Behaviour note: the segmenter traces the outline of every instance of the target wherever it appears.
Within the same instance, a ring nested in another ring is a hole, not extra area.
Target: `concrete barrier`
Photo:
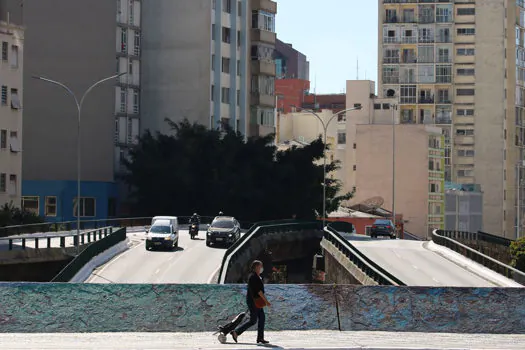
[[[273,304],[267,311],[268,330],[334,330],[443,332],[452,333],[525,333],[525,289],[453,288],[430,288],[367,286],[289,285],[269,285],[266,292]],[[238,313],[245,310],[245,287],[238,285],[182,285],[62,284],[20,284],[2,283],[0,287],[0,332],[29,333],[126,332],[183,332],[214,331],[217,324],[225,323]]]

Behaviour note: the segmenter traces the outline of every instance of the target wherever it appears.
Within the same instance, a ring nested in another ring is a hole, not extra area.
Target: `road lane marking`
[[[174,256],[173,254],[169,259],[168,257],[168,261],[169,261],[173,260]]]
[[[432,278],[432,280],[438,283],[440,283],[440,281],[435,278]]]
[[[214,271],[208,279],[207,282],[207,284],[211,284],[214,277],[218,272],[220,270],[221,266],[220,264]]]
[[[123,256],[129,253],[133,250],[143,245],[145,243],[140,242],[140,243],[133,247],[123,252],[107,263],[102,266],[97,272],[97,274],[102,275],[105,269],[106,269],[113,264],[119,259]],[[93,275],[87,279],[85,283],[91,283],[91,282]],[[131,244],[131,239],[130,242]]]
[[[412,265],[413,268],[417,270],[419,269],[416,265]]]
[[[160,268],[156,270],[155,273],[156,274],[158,274],[160,272]]]

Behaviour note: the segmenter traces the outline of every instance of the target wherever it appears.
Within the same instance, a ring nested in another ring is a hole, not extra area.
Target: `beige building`
[[[279,131],[277,134],[276,142],[280,150],[293,146],[299,146],[302,144],[308,144],[324,134],[324,129],[319,119],[310,113],[306,112],[296,112],[287,114],[279,114],[278,119]],[[344,163],[345,162],[346,142],[346,119],[344,115],[338,116],[328,123],[333,116],[333,111],[325,109],[315,113],[324,121],[325,125],[328,124],[327,133],[327,143],[329,150],[326,154],[328,163],[334,160],[339,160],[341,169],[335,174],[330,174],[344,183],[344,175],[346,171]]]
[[[447,180],[462,184],[480,183],[483,193],[483,230],[514,239],[523,228],[523,212],[525,177],[524,166],[525,152],[525,10],[523,1],[488,0],[436,1],[379,0],[379,96],[388,96],[389,91],[398,102],[401,123],[439,125],[445,137],[445,172]],[[517,216],[518,196],[520,212]]]
[[[0,38],[2,50],[2,60],[0,64],[1,97],[0,114],[0,205],[12,202],[15,206],[20,207],[21,201],[22,159],[21,149],[22,135],[22,99],[23,77],[23,53],[24,31],[22,27],[0,22]]]
[[[395,199],[396,213],[403,214],[404,226],[406,230],[420,237],[428,237],[432,229],[444,229],[444,161],[443,136],[440,128],[426,125],[398,125],[394,126],[396,134],[395,189]],[[356,192],[353,202],[359,203],[371,198],[379,196],[384,199],[383,207],[392,210],[392,125],[370,125],[357,125],[355,141],[356,146],[355,155],[357,165],[354,169],[356,188]]]

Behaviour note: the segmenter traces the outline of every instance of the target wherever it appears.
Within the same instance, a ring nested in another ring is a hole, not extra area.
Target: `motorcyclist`
[[[218,216],[223,216],[224,215],[222,211],[220,211]]]
[[[190,219],[190,224],[196,224],[198,228],[200,223],[200,218],[198,214],[196,213],[194,213]]]

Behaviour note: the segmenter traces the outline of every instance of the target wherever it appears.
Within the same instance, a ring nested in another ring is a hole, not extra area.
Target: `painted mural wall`
[[[304,285],[268,285],[267,294],[273,305],[267,311],[267,329],[272,330],[343,330],[441,332],[464,333],[525,333],[525,289],[503,288],[435,288]],[[217,325],[225,323],[238,313],[245,311],[245,287],[240,285],[173,285],[73,284],[1,283],[0,288],[0,332],[44,333],[49,332],[176,332],[214,331]]]

